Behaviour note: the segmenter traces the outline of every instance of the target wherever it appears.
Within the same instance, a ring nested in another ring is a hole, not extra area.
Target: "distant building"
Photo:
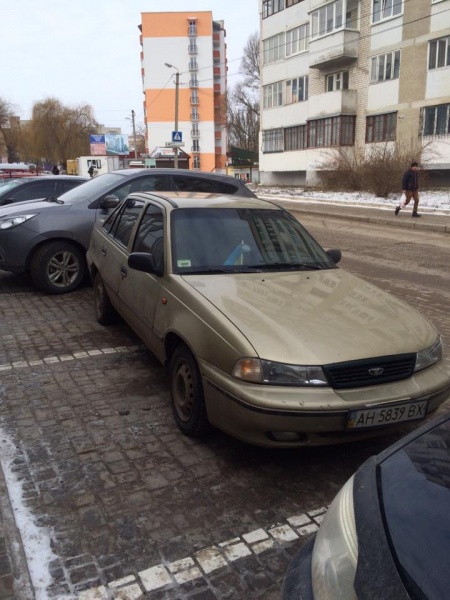
[[[396,141],[402,145],[432,142],[433,156],[425,166],[436,184],[450,183],[450,2],[446,0],[334,0],[260,0],[261,20],[261,127],[260,162],[261,182],[268,184],[301,184],[312,182],[327,149],[341,147],[354,147],[368,153],[373,145]]]
[[[171,142],[175,124],[176,72],[179,71],[178,117],[178,130],[181,134],[184,149],[191,157],[190,168],[209,171],[226,172],[226,94],[227,72],[224,21],[214,21],[210,11],[191,12],[160,12],[142,13],[140,29],[142,50],[141,55],[143,90],[145,95],[144,106],[144,117],[146,128],[146,153],[150,152],[156,147],[162,147]]]

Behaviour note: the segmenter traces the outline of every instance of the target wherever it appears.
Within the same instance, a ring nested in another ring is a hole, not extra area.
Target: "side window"
[[[227,183],[221,182],[217,181],[219,182],[214,182],[214,187],[217,189],[213,190],[218,193],[230,195],[228,194],[235,194],[239,193],[239,190],[234,186]]]
[[[159,268],[163,268],[164,264],[164,228],[163,211],[158,207],[153,205],[149,205],[142,218],[135,238],[133,252],[143,252],[150,253],[154,256],[155,265]]]
[[[130,192],[163,191],[169,191],[169,180],[167,176],[162,176],[152,175],[150,176],[144,177],[137,179],[132,182],[131,188]]]
[[[109,233],[120,243],[125,246],[127,246],[130,239],[133,228],[138,219],[144,205],[143,201],[133,198],[129,198],[124,204],[118,217],[114,222],[114,224]]]
[[[180,191],[199,192],[213,193],[217,191],[215,187],[215,182],[210,180],[202,179],[197,177],[179,176],[174,176],[173,178],[175,185],[176,190]]]
[[[76,187],[81,184],[79,181],[75,180],[76,181],[66,180],[58,180],[56,183],[56,192],[58,196],[75,187]]]
[[[43,181],[32,184],[24,187],[11,194],[11,197],[18,201],[30,199],[44,198],[47,197],[54,196],[56,192],[55,193],[56,181],[49,180],[51,181]]]

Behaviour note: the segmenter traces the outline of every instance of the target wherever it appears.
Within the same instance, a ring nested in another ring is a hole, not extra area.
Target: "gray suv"
[[[57,294],[71,292],[81,285],[86,273],[86,252],[89,245],[91,233],[96,220],[103,219],[131,192],[142,191],[195,191],[256,197],[240,180],[224,175],[177,169],[123,169],[99,176],[58,197],[17,203],[0,207],[0,269],[18,273],[29,273],[35,286],[46,293]]]

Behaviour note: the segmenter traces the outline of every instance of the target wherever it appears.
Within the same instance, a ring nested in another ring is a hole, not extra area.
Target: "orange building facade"
[[[163,147],[172,141],[176,115],[178,119],[178,128],[184,144],[183,149],[190,157],[190,169],[200,169],[204,171],[226,172],[226,96],[227,74],[225,31],[223,21],[214,21],[211,11],[196,12],[154,12],[141,14],[141,62],[143,86],[147,153],[151,152],[156,147]],[[176,75],[178,71],[178,101],[176,101]]]

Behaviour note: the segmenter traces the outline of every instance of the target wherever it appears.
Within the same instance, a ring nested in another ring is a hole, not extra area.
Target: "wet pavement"
[[[0,272],[1,299],[0,398],[0,424],[3,448],[14,448],[14,456],[7,460],[6,479],[14,477],[22,490],[21,501],[42,534],[41,552],[49,552],[51,586],[45,590],[45,578],[40,584],[34,555],[25,558],[17,525],[21,505],[13,493],[8,499],[5,481],[0,473],[0,599],[13,600],[37,598],[126,599],[139,598],[212,600],[216,598],[279,599],[282,577],[291,556],[318,527],[328,504],[345,480],[366,457],[400,437],[398,433],[367,444],[351,444],[333,449],[333,454],[325,449],[277,452],[247,446],[218,432],[203,442],[181,436],[173,423],[162,368],[125,325],[103,328],[94,320],[90,287],[66,296],[50,297],[35,292],[26,279]],[[407,222],[416,229],[450,233],[450,215],[425,214],[421,219],[399,219],[378,208],[338,206],[277,199],[290,209],[367,222]]]

